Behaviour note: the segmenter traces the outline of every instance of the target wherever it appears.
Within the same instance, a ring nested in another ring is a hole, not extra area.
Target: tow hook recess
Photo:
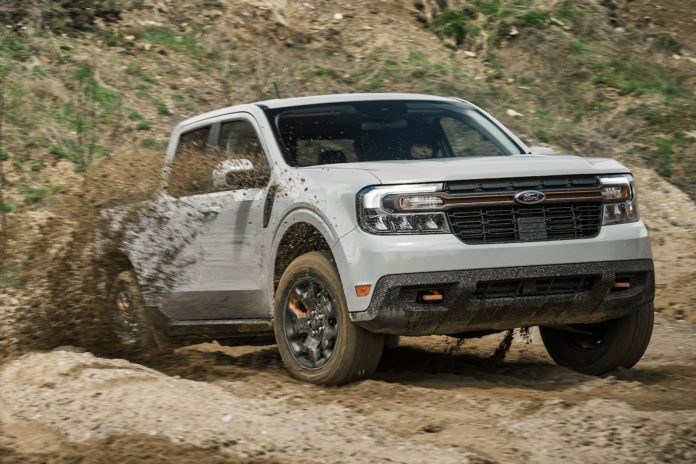
[[[436,290],[432,289],[428,290],[419,291],[417,295],[417,302],[424,304],[432,304],[442,302],[444,299],[444,292],[441,290]]]

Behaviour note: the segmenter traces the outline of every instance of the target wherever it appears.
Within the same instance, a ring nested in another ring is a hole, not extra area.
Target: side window
[[[209,149],[208,140],[211,126],[207,126],[180,135],[175,157],[171,165],[171,172],[169,180],[169,193],[176,197],[187,196],[209,192],[212,185],[210,157],[207,153]]]
[[[270,176],[270,167],[255,129],[248,121],[240,120],[222,123],[218,153],[225,166],[222,172],[225,176],[224,182],[228,187],[224,189],[261,188],[268,184]]]
[[[479,131],[461,120],[449,117],[444,117],[440,119],[440,124],[446,136],[453,151],[455,157],[499,156],[503,154],[494,143],[490,141]]]

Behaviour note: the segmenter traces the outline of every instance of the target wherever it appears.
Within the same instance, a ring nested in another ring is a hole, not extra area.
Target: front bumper
[[[378,280],[368,310],[350,313],[351,319],[357,324],[372,332],[405,335],[456,334],[470,331],[497,330],[528,326],[600,322],[624,316],[654,299],[654,270],[652,259],[478,269],[389,275]],[[444,301],[436,304],[419,302],[418,293],[432,289],[440,290],[444,295]],[[614,281],[631,284],[629,288],[612,288]]]
[[[597,237],[585,239],[471,245],[464,243],[452,234],[386,236],[372,235],[357,228],[340,239],[332,249],[344,288],[349,311],[360,312],[367,310],[372,297],[372,293],[364,297],[357,297],[354,286],[370,284],[373,290],[382,277],[395,274],[417,274],[435,272],[522,267],[594,262],[652,259],[649,235],[642,221],[632,223],[604,226]]]

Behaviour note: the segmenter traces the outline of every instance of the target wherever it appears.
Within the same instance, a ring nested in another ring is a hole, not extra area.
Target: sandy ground
[[[644,359],[633,369],[602,378],[588,377],[553,365],[535,336],[531,344],[518,337],[504,363],[490,365],[489,359],[501,336],[491,336],[457,345],[453,339],[437,337],[403,339],[399,347],[387,352],[376,378],[341,388],[324,388],[297,383],[286,376],[275,347],[224,347],[217,344],[198,345],[138,364],[116,359],[103,359],[69,349],[29,354],[6,364],[0,372],[0,462],[77,462],[76,456],[85,456],[84,462],[225,462],[442,462],[695,462],[696,456],[696,329],[690,323],[658,317],[654,338]]]

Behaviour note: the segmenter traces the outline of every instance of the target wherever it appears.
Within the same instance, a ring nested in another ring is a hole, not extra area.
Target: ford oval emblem
[[[528,205],[537,204],[544,201],[547,196],[542,192],[534,190],[529,190],[517,193],[514,198],[517,203]]]

